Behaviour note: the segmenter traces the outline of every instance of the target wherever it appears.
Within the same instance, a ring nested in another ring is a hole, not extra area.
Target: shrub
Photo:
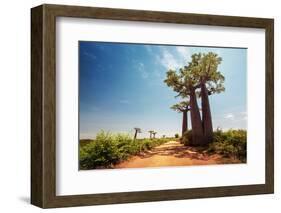
[[[226,157],[231,157],[236,158],[242,161],[242,162],[246,162],[246,158],[247,140],[247,132],[244,130],[231,130],[224,132],[221,131],[221,130],[217,130],[219,131],[214,132],[214,142],[210,144],[209,145],[208,151],[210,152],[214,152],[222,155]]]
[[[102,167],[107,167],[117,162],[120,157],[120,154],[118,153],[117,142],[114,137],[114,136],[109,133],[105,133],[104,130],[97,135],[96,140],[84,146],[80,147],[80,169],[90,169]]]
[[[179,134],[177,132],[175,135],[175,138],[179,138]]]
[[[80,168],[81,169],[110,168],[119,162],[126,159],[132,155],[138,154],[140,152],[151,149],[154,147],[159,145],[168,141],[169,139],[164,138],[160,139],[140,139],[134,140],[125,134],[112,134],[108,132],[101,131],[97,135],[95,140],[87,141],[87,143],[82,142],[80,145],[80,156],[79,160]]]
[[[186,131],[185,131],[181,139],[181,143],[183,143],[185,145],[190,145],[192,140],[192,131],[190,130]]]
[[[84,146],[92,142],[94,140],[88,139],[81,139],[80,142],[79,146],[80,144],[80,146]]]

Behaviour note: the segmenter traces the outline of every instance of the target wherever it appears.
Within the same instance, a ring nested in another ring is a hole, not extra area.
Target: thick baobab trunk
[[[188,127],[187,124],[188,126],[187,121],[188,123],[187,116],[187,112],[188,114],[187,110],[182,112],[183,113],[182,128],[182,138],[184,134],[187,130]]]
[[[190,110],[191,116],[192,134],[192,140],[191,144],[196,146],[198,145],[202,145],[204,142],[204,138],[202,125],[201,118],[200,114],[196,97],[195,90],[193,87],[190,91]]]
[[[205,84],[204,81],[201,85],[201,96],[202,114],[202,119],[204,135],[204,143],[206,144],[210,143],[213,139],[213,130],[211,114],[210,106],[209,101],[209,95]]]

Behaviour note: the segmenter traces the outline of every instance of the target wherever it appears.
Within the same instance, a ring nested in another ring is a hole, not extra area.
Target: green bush
[[[89,141],[85,143],[80,144],[80,157],[79,159],[80,169],[108,168],[112,167],[119,162],[126,159],[132,155],[134,155],[146,150],[152,149],[154,147],[162,144],[170,140],[165,138],[157,139],[140,139],[134,140],[125,134],[112,134],[109,132],[100,131],[97,135],[95,140]]]
[[[92,142],[94,140],[88,139],[81,139],[80,142],[79,146],[80,144],[80,146],[84,146]]]
[[[243,162],[246,162],[247,137],[247,131],[243,130],[229,130],[225,132],[222,131],[222,130],[218,130],[214,132],[213,137],[213,142],[209,143],[207,147],[207,151],[210,153],[217,153],[222,155],[225,157],[230,157],[238,159]],[[181,143],[188,146],[191,145],[192,137],[192,131],[190,130],[185,132],[181,139]]]
[[[179,138],[179,134],[177,132],[175,135],[175,138]]]
[[[96,140],[84,146],[80,146],[80,169],[86,169],[97,168],[105,166],[109,166],[117,162],[120,155],[118,152],[117,144],[118,145],[116,138],[112,135],[110,133],[100,132],[97,136]]]
[[[192,131],[190,130],[186,131],[185,131],[181,139],[181,143],[182,143],[187,146],[188,145],[192,144],[191,143],[192,137]]]
[[[209,146],[208,151],[210,152],[214,152],[222,155],[226,157],[232,157],[241,160],[242,162],[246,162],[246,158],[247,140],[247,132],[244,130],[229,130],[225,132],[220,131],[222,130],[217,130],[214,134],[214,142],[210,143]]]

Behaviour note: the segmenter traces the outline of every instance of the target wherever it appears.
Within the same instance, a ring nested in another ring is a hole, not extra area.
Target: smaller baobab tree
[[[183,101],[179,103],[172,106],[171,109],[172,109],[180,113],[183,113],[182,128],[182,137],[184,134],[188,129],[188,111],[190,110],[189,101]]]
[[[163,138],[166,138],[166,135],[162,135]]]
[[[152,134],[153,134],[153,138],[155,139],[155,137],[157,133],[157,132],[154,131]]]
[[[148,131],[150,135],[150,139],[151,139],[154,132],[153,130],[150,130]]]
[[[140,133],[141,133],[141,129],[137,127],[135,127],[134,130],[135,130],[134,139],[135,141],[137,138],[137,134]]]

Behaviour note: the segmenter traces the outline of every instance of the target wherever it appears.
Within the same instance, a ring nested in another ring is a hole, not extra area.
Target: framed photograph
[[[31,9],[31,124],[31,204],[44,208],[156,201],[274,193],[274,19],[225,16],[179,13],[55,5],[42,5]]]

